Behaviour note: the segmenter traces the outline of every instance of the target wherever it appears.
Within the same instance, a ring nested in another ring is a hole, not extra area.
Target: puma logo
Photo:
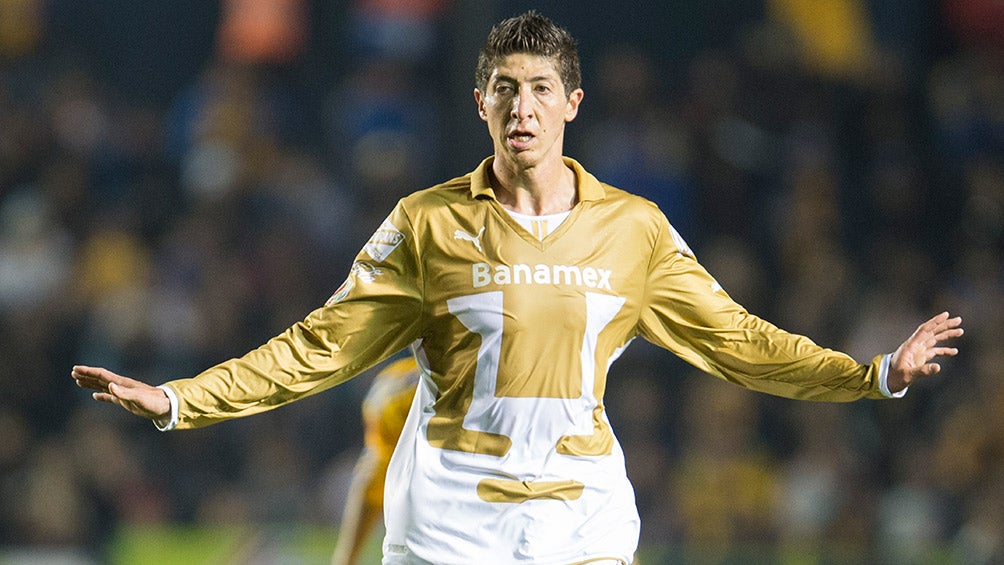
[[[474,244],[478,251],[484,253],[481,244],[480,239],[485,229],[483,225],[476,236],[467,233],[459,229],[454,231],[454,239],[465,240]]]

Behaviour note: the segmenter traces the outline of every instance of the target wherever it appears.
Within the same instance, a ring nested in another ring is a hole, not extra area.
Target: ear
[[[479,89],[475,88],[473,92],[475,100],[477,105],[479,117],[484,121],[488,120],[487,112],[485,108],[485,102],[483,94],[481,93]]]
[[[567,123],[573,121],[577,115],[579,106],[584,96],[584,91],[580,88],[579,88],[570,93],[566,106],[566,110],[564,120]]]

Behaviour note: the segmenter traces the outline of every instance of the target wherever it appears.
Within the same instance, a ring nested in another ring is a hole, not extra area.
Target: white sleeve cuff
[[[173,429],[177,426],[179,418],[179,401],[174,391],[168,386],[162,385],[157,387],[165,392],[169,399],[170,403],[170,417],[166,420],[152,420],[159,431],[169,431]]]
[[[880,364],[879,373],[879,388],[881,393],[888,398],[901,398],[905,396],[909,387],[907,387],[896,393],[891,393],[888,387],[888,375],[890,367],[892,354],[884,355]]]

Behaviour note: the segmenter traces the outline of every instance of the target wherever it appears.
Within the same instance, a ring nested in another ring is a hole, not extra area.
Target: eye
[[[506,95],[512,92],[513,88],[511,84],[505,83],[500,83],[495,86],[495,93],[499,95]]]

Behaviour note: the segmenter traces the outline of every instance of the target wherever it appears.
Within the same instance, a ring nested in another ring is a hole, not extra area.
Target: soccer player
[[[576,117],[583,99],[575,39],[548,19],[532,11],[499,23],[490,32],[476,64],[474,101],[494,146],[493,154],[467,174],[402,198],[359,253],[345,282],[323,306],[259,348],[190,377],[155,387],[101,368],[77,366],[71,372],[78,385],[95,390],[94,399],[117,404],[168,429],[192,428],[261,412],[337,385],[410,344],[422,376],[412,408],[388,469],[383,557],[384,564],[534,563],[539,564],[630,563],[637,547],[640,523],[622,452],[603,409],[608,368],[633,339],[640,337],[669,350],[708,373],[750,389],[797,399],[835,401],[901,396],[914,381],[941,371],[936,358],[958,353],[943,342],[962,335],[961,319],[943,312],[924,322],[896,349],[865,364],[780,329],[750,313],[730,298],[654,204],[596,179],[579,163],[562,155],[565,125]]]
[[[412,403],[419,377],[418,367],[414,357],[410,356],[393,362],[376,375],[363,402],[362,409],[364,429],[364,449],[355,466],[331,565],[354,565],[358,563],[360,554],[382,514],[383,508],[384,484],[391,456],[402,431]]]

